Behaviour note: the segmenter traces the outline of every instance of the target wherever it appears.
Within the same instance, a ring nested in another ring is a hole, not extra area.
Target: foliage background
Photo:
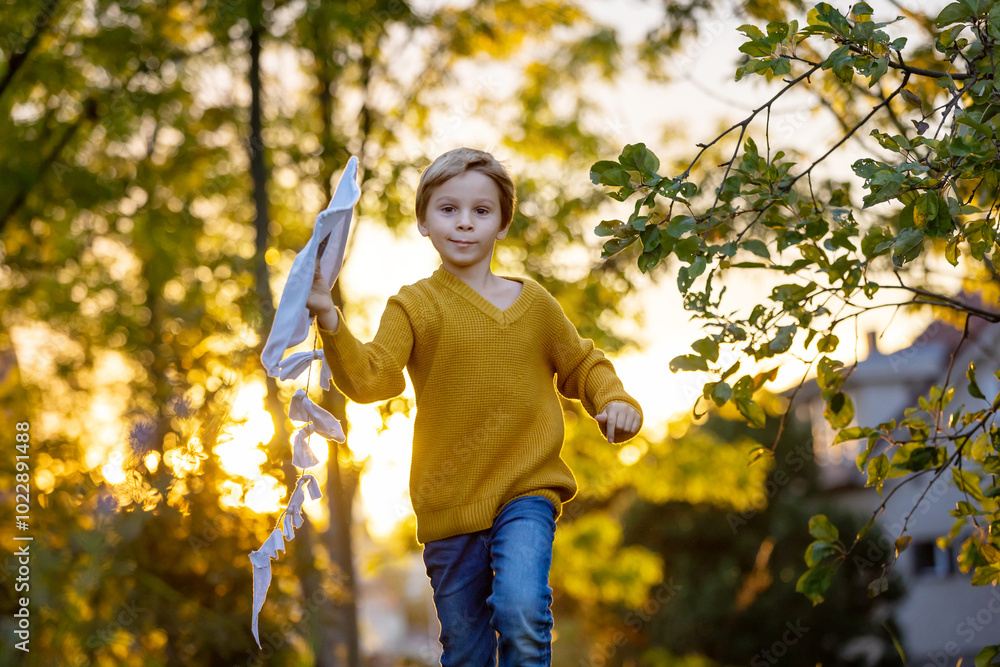
[[[348,445],[327,451],[323,503],[280,561],[261,620],[266,649],[257,653],[250,636],[250,573],[246,556],[268,534],[276,515],[272,506],[293,481],[284,408],[295,386],[264,381],[258,358],[281,283],[349,154],[361,157],[363,193],[355,223],[406,235],[418,171],[450,144],[456,126],[501,128],[494,149],[509,157],[521,204],[497,269],[534,277],[555,294],[583,334],[611,353],[635,348],[624,297],[649,284],[632,249],[602,260],[592,230],[600,224],[606,197],[587,177],[593,163],[621,151],[621,136],[599,118],[604,88],[638,72],[651,92],[700,54],[712,2],[643,4],[653,17],[643,38],[629,42],[593,5],[505,0],[432,8],[398,0],[355,2],[81,2],[48,0],[0,7],[0,241],[0,398],[5,424],[31,423],[32,492],[31,654],[12,648],[15,562],[4,542],[0,662],[37,665],[361,664],[355,616],[356,572],[380,574],[354,561],[352,545],[367,536],[350,517],[367,462]],[[687,417],[650,429],[625,450],[609,446],[578,407],[567,403],[567,459],[582,485],[560,526],[553,571],[559,664],[746,664],[779,641],[791,622],[810,628],[790,649],[788,663],[852,664],[841,648],[868,636],[880,664],[895,664],[882,606],[868,602],[865,577],[848,574],[820,608],[794,592],[806,546],[805,513],[827,511],[816,497],[808,435],[794,424],[776,427],[783,401],[758,393],[761,429],[750,431],[731,405],[694,424]],[[830,84],[815,94],[848,124],[870,93]],[[715,7],[761,23],[806,9],[795,2]],[[13,526],[14,459],[0,459],[0,522]],[[413,555],[412,526],[404,524],[377,552],[383,560]],[[381,308],[337,293],[350,319]],[[751,451],[776,443],[776,457],[747,467]],[[385,420],[412,407],[399,399],[379,407]],[[225,455],[233,441],[248,443],[237,467]],[[344,401],[331,391],[323,404],[345,416]],[[724,628],[731,641],[722,642],[705,628]],[[691,140],[664,130],[664,144]],[[587,258],[567,271],[571,253]]]

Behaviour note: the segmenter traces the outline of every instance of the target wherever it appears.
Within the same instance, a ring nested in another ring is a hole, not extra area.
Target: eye
[[[484,207],[480,207],[476,209],[476,211],[479,215],[488,215],[489,213],[489,209]]]
[[[440,208],[441,211],[445,213],[449,213],[454,211],[454,207],[450,205],[445,205]]]

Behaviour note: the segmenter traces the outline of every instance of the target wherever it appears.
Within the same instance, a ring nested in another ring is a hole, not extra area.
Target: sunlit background
[[[869,603],[863,586],[846,587],[815,611],[793,589],[801,569],[807,504],[817,504],[809,425],[788,423],[784,458],[748,465],[751,452],[776,438],[776,424],[751,433],[732,410],[694,420],[690,411],[708,376],[669,372],[668,363],[701,335],[677,295],[673,265],[641,275],[630,257],[602,261],[597,222],[629,213],[589,182],[589,166],[643,141],[679,173],[701,143],[770,95],[766,82],[733,82],[740,24],[797,11],[793,3],[710,3],[684,18],[674,2],[268,2],[261,60],[270,219],[264,246],[258,248],[248,152],[249,23],[243,3],[115,3],[100,0],[0,8],[0,51],[7,66],[37,24],[44,35],[22,71],[2,86],[0,206],[12,204],[0,234],[0,405],[13,420],[31,419],[37,589],[33,610],[38,652],[28,658],[0,648],[3,664],[131,665],[232,664],[259,656],[249,633],[251,586],[248,552],[260,546],[289,500],[291,432],[286,405],[299,388],[320,404],[319,367],[270,391],[259,358],[266,308],[279,298],[291,266],[350,155],[362,158],[362,191],[339,287],[348,327],[362,340],[371,340],[388,297],[436,270],[439,258],[412,223],[413,194],[420,169],[444,150],[463,145],[492,150],[519,181],[520,207],[512,234],[496,250],[494,272],[535,277],[554,293],[581,332],[606,350],[626,388],[644,408],[644,432],[623,447],[610,447],[579,405],[567,405],[565,457],[580,481],[581,493],[560,521],[553,568],[557,664],[723,665],[753,659],[797,614],[819,628],[799,648],[811,659],[839,642],[871,637],[893,665],[884,610]],[[309,439],[324,499],[305,502],[306,525],[274,565],[274,581],[260,619],[275,665],[350,664],[350,627],[356,622],[368,665],[437,664],[437,632],[407,492],[415,400],[408,380],[400,400],[368,405],[346,402],[347,445],[331,463],[332,444],[316,434]],[[867,333],[876,332],[881,353],[907,348],[932,321],[930,313],[902,316],[885,309],[838,330],[851,359],[869,357]],[[775,113],[773,131],[786,147],[809,157],[838,126],[815,99],[794,96]],[[332,471],[346,489],[354,573],[344,573]],[[728,286],[735,308],[751,308],[774,284],[743,279]],[[779,391],[796,385],[806,369],[794,351],[780,360]],[[849,173],[849,163],[874,147],[860,142],[824,167],[828,173]],[[734,626],[731,653],[715,649],[704,628]],[[931,266],[942,281],[958,284],[964,276],[942,261]],[[799,480],[774,483],[799,461],[808,466]],[[784,397],[762,398],[771,416],[781,413]],[[896,15],[889,0],[871,3],[879,13]],[[66,153],[35,163],[63,140]],[[651,43],[664,52],[663,58],[638,55]],[[666,30],[668,14],[680,29],[676,43]],[[0,491],[5,522],[14,504]],[[289,353],[313,348],[313,335]],[[269,285],[257,289],[261,265]],[[142,611],[121,615],[135,600]],[[10,614],[0,627],[10,637]]]

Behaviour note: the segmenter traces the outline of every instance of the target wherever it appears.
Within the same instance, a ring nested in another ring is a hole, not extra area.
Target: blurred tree
[[[867,592],[867,580],[878,573],[882,561],[864,562],[856,571],[842,572],[842,585],[832,591],[826,604],[816,608],[795,591],[795,581],[804,569],[800,560],[811,539],[800,530],[809,513],[822,512],[849,528],[855,520],[850,515],[824,503],[816,479],[816,468],[807,427],[796,423],[784,431],[774,455],[747,467],[748,455],[776,438],[780,419],[771,416],[763,432],[747,428],[736,409],[726,408],[700,426],[681,419],[659,440],[642,435],[619,450],[573,429],[571,441],[581,453],[571,463],[580,481],[581,493],[566,509],[578,519],[559,525],[552,575],[558,638],[554,648],[555,664],[651,665],[698,665],[773,664],[777,656],[791,664],[901,664],[891,641],[898,633],[884,604],[872,605]],[[778,401],[764,401],[771,415],[780,413]],[[898,584],[881,601],[901,596]],[[725,628],[725,640],[705,628]],[[775,643],[781,655],[767,653]]]
[[[871,5],[858,1],[847,13],[819,2],[801,22],[784,14],[791,5],[776,3],[765,27],[747,24],[738,28],[746,37],[735,79],[755,74],[783,83],[773,96],[712,140],[701,143],[695,157],[667,167],[675,176],[660,176],[660,162],[642,143],[626,146],[617,161],[601,160],[592,167],[592,181],[615,188],[611,196],[622,202],[636,197],[634,210],[626,221],[605,221],[596,233],[612,237],[604,247],[609,257],[631,246],[639,269],[646,272],[672,256],[678,264],[677,284],[688,310],[703,322],[707,335],[671,363],[672,370],[705,370],[715,375],[704,387],[703,402],[735,406],[749,423],[762,427],[765,414],[753,397],[776,373],[755,374],[763,362],[795,352],[814,370],[836,443],[860,439],[868,441],[856,464],[880,494],[887,479],[900,478],[898,489],[925,475],[930,485],[946,474],[967,497],[952,513],[956,524],[939,542],[947,545],[969,526],[958,560],[962,571],[972,571],[973,586],[1000,582],[1000,505],[996,499],[1000,433],[993,424],[1000,397],[987,397],[977,381],[975,364],[953,368],[975,318],[987,327],[999,323],[996,262],[1000,259],[996,217],[998,172],[995,64],[1000,53],[1000,4],[975,0],[948,3],[933,16],[911,9],[893,20],[875,21]],[[835,358],[843,328],[879,307],[909,312],[925,308],[965,329],[941,382],[907,408],[899,421],[856,425],[853,402],[842,386],[854,368]],[[777,104],[803,90],[821,100],[843,129],[801,166],[798,152],[775,139],[770,119]],[[836,527],[813,518],[807,571],[797,587],[816,604],[825,597],[833,571],[848,559],[885,505],[884,500],[854,539],[841,540]],[[757,303],[735,304],[723,294],[747,270],[773,281],[774,289]],[[836,154],[854,159],[852,168],[867,192],[858,201],[849,181],[827,175],[823,161]],[[846,147],[866,128],[873,150],[858,153]],[[949,287],[941,258],[956,269],[962,291]],[[977,662],[990,663],[1000,654],[1000,644],[984,648]],[[911,511],[896,539],[897,553],[911,544],[906,529]],[[871,583],[874,593],[886,589],[881,571]],[[956,391],[969,401],[955,408]],[[731,348],[739,359],[720,361]],[[719,167],[703,166],[707,156]]]
[[[585,119],[597,102],[587,83],[613,77],[620,48],[614,31],[591,20],[581,8],[557,2],[479,2],[466,9],[415,10],[405,2],[330,3],[326,2],[57,2],[5,3],[0,20],[0,198],[0,359],[17,349],[21,368],[4,366],[5,378],[22,378],[25,396],[7,402],[12,419],[31,423],[37,556],[32,563],[33,645],[28,656],[0,646],[3,664],[166,665],[265,660],[274,666],[304,660],[356,663],[349,520],[362,462],[345,447],[330,452],[326,492],[331,523],[315,539],[301,532],[287,559],[275,561],[275,583],[261,619],[263,651],[249,651],[250,574],[246,556],[269,532],[274,504],[292,481],[284,408],[293,388],[265,385],[257,357],[273,308],[262,280],[276,295],[294,254],[308,238],[313,218],[329,199],[331,181],[351,153],[362,158],[364,192],[357,221],[400,229],[408,221],[419,170],[443,150],[449,122],[480,122],[504,129],[501,144],[518,180],[521,204],[501,268],[535,277],[556,293],[585,334],[609,350],[630,342],[598,322],[603,312],[620,314],[620,292],[631,284],[628,261],[594,262],[593,271],[550,259],[580,246],[601,195],[572,178],[612,145],[599,125]],[[462,64],[510,61],[524,68],[509,105],[494,104],[504,87],[484,77],[470,83]],[[7,586],[0,595],[0,629],[10,637],[14,592]],[[14,461],[0,461],[0,487],[13,489]],[[343,398],[330,391],[323,398],[334,413],[343,416]],[[13,503],[3,503],[0,520],[11,521]]]

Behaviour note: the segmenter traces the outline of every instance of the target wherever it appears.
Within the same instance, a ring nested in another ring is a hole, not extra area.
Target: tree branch
[[[882,108],[888,105],[893,98],[903,90],[908,82],[909,74],[905,74],[902,83],[892,93],[876,106],[858,123],[823,155],[815,161],[803,172],[791,179],[784,188],[788,190],[803,176],[810,173],[814,168],[848,140],[855,132],[863,126]]]
[[[902,63],[898,63],[888,59],[887,65],[890,68],[902,71],[908,75],[915,75],[935,78],[950,77],[954,80],[960,80],[976,78],[976,75],[968,73],[955,73],[938,71],[915,67]],[[817,63],[798,56],[790,55],[790,59],[796,60],[815,67],[821,67],[823,63]],[[865,53],[858,53],[861,55],[872,55]],[[857,53],[857,49],[852,49]]]
[[[940,306],[944,305],[980,318],[991,323],[1000,322],[1000,313],[993,312],[964,303],[960,300],[923,289],[909,286],[901,283],[900,285],[882,285],[882,289],[901,289],[933,300],[929,301],[915,299],[909,303],[920,303]]]
[[[701,157],[709,148],[717,143],[736,128],[742,128],[741,136],[755,116],[763,110],[769,108],[776,100],[802,80],[808,78],[817,70],[822,66],[819,64],[813,64],[813,67],[798,77],[792,80],[776,94],[764,104],[753,110],[750,116],[728,128],[719,135],[708,144],[697,144],[701,149],[685,170],[674,180],[685,180],[689,175],[691,170]]]
[[[32,183],[18,192],[11,201],[4,212],[0,217],[0,235],[2,235],[7,223],[11,220],[24,204],[32,188],[37,184],[60,157],[63,151],[73,138],[83,123],[88,120],[95,120],[97,116],[97,103],[95,99],[91,98],[84,103],[84,110],[77,119],[66,131],[42,162]]]
[[[35,29],[31,36],[20,51],[13,53],[8,60],[6,73],[0,83],[0,96],[1,98],[16,74],[26,61],[29,55],[37,45],[41,35],[47,28],[51,22],[59,0],[47,0],[46,4],[39,10],[33,22]]]

